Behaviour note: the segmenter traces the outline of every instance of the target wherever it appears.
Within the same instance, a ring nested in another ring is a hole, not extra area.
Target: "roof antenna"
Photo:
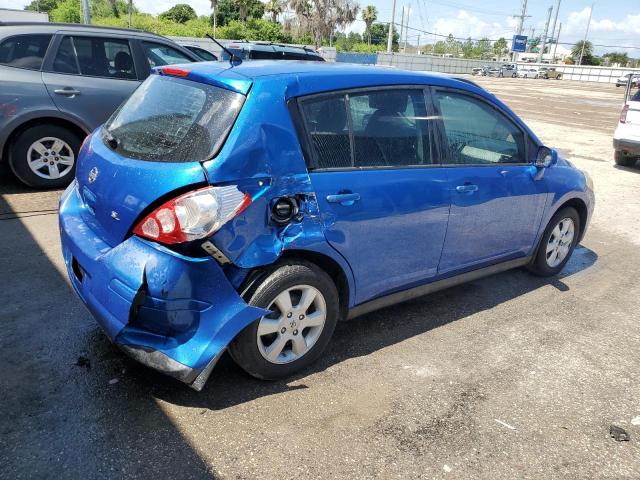
[[[215,43],[225,52],[229,55],[229,61],[232,67],[233,65],[234,67],[234,59],[236,59],[238,63],[238,64],[242,63],[242,59],[234,54],[233,52],[224,46],[212,36],[211,35],[207,33],[206,36],[212,40]]]

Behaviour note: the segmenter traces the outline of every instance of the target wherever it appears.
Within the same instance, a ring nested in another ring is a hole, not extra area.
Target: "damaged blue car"
[[[203,63],[158,68],[106,122],[86,139],[81,150],[75,179],[61,198],[59,218],[64,259],[74,289],[112,341],[131,357],[200,390],[225,350],[248,374],[265,379],[283,378],[309,365],[325,351],[338,320],[349,318],[466,281],[521,266],[541,275],[557,275],[586,231],[595,202],[590,178],[543,144],[509,108],[472,82],[434,74],[330,63],[256,61],[238,65]]]

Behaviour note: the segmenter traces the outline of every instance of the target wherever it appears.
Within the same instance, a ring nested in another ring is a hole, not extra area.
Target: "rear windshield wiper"
[[[116,150],[120,142],[119,141],[109,130],[105,129],[104,132],[104,137],[108,146],[113,150]]]

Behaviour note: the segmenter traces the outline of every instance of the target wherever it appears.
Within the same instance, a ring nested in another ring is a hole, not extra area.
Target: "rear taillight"
[[[620,117],[620,123],[626,123],[627,113],[629,109],[629,105],[627,104],[625,104],[621,112]]]
[[[134,228],[133,234],[165,244],[175,244],[204,238],[213,233],[248,207],[252,200],[250,195],[242,192],[235,186],[212,187],[212,186],[193,191],[168,201],[151,212]]]
[[[160,68],[161,72],[165,75],[180,77],[186,77],[189,75],[190,71],[186,69],[182,68],[165,66]]]

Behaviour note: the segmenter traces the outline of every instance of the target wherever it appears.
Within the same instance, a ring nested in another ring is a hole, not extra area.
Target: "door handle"
[[[360,200],[360,194],[356,193],[341,193],[339,194],[328,195],[326,198],[327,202],[332,203],[339,203],[344,206],[349,206],[353,205],[356,201]]]
[[[55,88],[54,93],[61,95],[70,96],[79,95],[81,92],[78,90],[71,88],[67,87],[67,88],[60,89],[56,89]]]
[[[463,184],[465,185],[460,185],[456,187],[456,191],[459,193],[472,193],[478,191],[478,186],[473,184]]]

